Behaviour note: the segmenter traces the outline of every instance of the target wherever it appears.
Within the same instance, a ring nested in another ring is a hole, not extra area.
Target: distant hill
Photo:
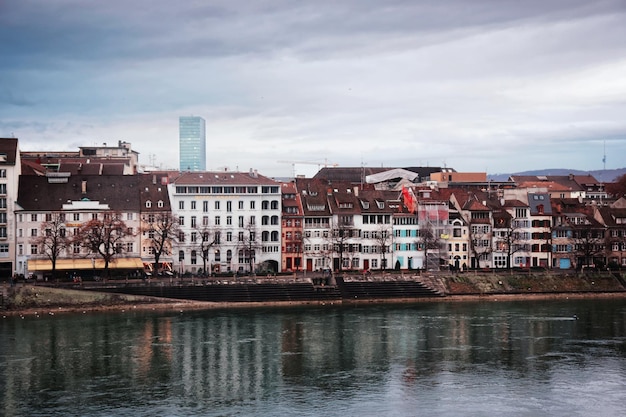
[[[547,175],[557,176],[573,174],[576,175],[591,175],[601,182],[613,182],[614,180],[622,175],[626,174],[626,168],[615,169],[607,170],[585,171],[570,169],[557,168],[555,169],[551,169],[535,170],[511,173],[488,174],[488,178],[494,181],[507,181],[510,176],[515,175],[542,175],[549,176]]]

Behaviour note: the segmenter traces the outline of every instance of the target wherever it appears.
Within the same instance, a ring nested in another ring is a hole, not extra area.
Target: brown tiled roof
[[[176,184],[185,185],[270,185],[279,186],[280,183],[272,179],[259,174],[228,171],[215,171],[213,172],[183,172],[172,181]]]
[[[0,153],[6,154],[6,162],[3,162],[3,164],[11,165],[15,165],[16,159],[17,158],[18,140],[17,138],[0,138]]]
[[[85,199],[92,201],[98,201],[103,204],[108,204],[112,210],[127,211],[138,211],[140,203],[138,177],[129,175],[99,176],[78,175],[69,177],[66,182],[50,183],[48,178],[44,176],[25,175],[19,177],[18,205],[27,211],[61,210],[63,205],[70,201],[79,201]],[[86,193],[82,192],[85,187]]]
[[[159,175],[156,173],[149,174],[137,174],[141,201],[140,202],[141,211],[168,211],[171,209],[170,204],[169,195],[167,187],[167,181],[162,181],[163,175]],[[158,201],[163,201],[163,207],[158,207]],[[152,203],[150,207],[146,207],[146,203],[148,200]]]

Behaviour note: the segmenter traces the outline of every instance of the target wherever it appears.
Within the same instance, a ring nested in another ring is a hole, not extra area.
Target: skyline
[[[140,162],[174,169],[178,164],[178,117],[197,115],[206,120],[207,170],[258,170],[269,176],[292,176],[294,165],[277,161],[308,161],[346,166],[448,166],[460,171],[478,171],[492,174],[547,168],[604,169],[614,169],[626,166],[626,46],[626,4],[622,1],[474,1],[448,0],[435,3],[372,0],[367,3],[352,1],[295,4],[280,0],[255,3],[217,1],[182,4],[160,1],[112,1],[87,5],[77,0],[46,2],[8,0],[0,5],[0,49],[3,59],[0,65],[0,137],[18,137],[22,151],[60,151],[126,140],[140,155]],[[319,168],[314,164],[295,164],[296,174],[309,174]]]

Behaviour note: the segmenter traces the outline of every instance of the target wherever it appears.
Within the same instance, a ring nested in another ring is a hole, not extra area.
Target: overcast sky
[[[178,116],[199,115],[207,121],[207,169],[255,169],[267,176],[291,176],[294,166],[286,161],[310,161],[314,164],[295,164],[296,174],[313,174],[323,162],[349,166],[448,166],[460,171],[486,171],[491,174],[546,168],[601,169],[606,148],[606,169],[626,167],[626,0],[449,0],[427,1],[371,0],[288,1],[278,0],[223,1],[119,0],[0,0],[0,137],[18,137],[21,150],[76,150],[80,146],[127,141],[140,153],[140,162],[178,169]]]

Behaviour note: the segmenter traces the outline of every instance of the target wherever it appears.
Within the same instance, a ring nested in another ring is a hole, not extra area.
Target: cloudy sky
[[[197,115],[207,119],[207,169],[255,169],[267,176],[314,173],[323,162],[349,166],[448,166],[460,171],[486,171],[491,174],[544,168],[601,169],[606,148],[606,169],[626,167],[626,0],[412,0],[219,1],[119,0],[0,0],[0,137],[18,137],[23,150],[76,150],[80,146],[127,141],[140,153],[140,162],[178,169],[178,116]]]

